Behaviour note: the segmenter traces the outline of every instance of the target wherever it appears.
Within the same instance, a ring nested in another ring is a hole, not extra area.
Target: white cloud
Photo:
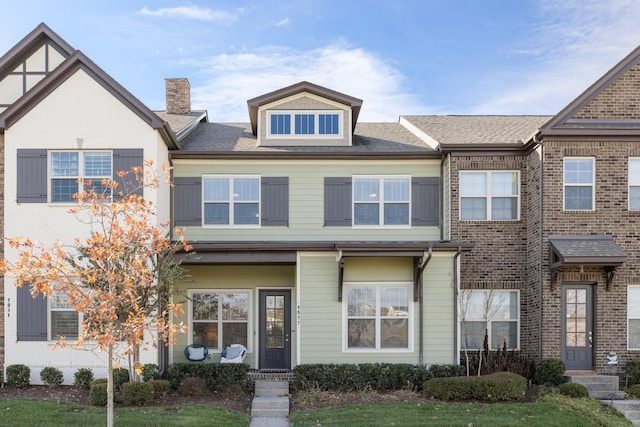
[[[163,8],[155,10],[151,10],[145,7],[136,13],[143,15],[170,18],[179,18],[224,23],[230,23],[238,19],[235,15],[219,10],[214,10],[207,8],[202,8],[194,6],[185,7]]]
[[[494,96],[471,108],[469,113],[516,114],[555,114],[577,97],[594,82],[622,59],[640,43],[638,20],[640,13],[640,2],[633,0],[611,0],[604,2],[597,0],[540,0],[540,15],[532,20],[532,32],[528,45],[512,53],[516,59],[526,56],[534,60],[534,66],[509,77],[502,74],[494,80]]]
[[[284,18],[276,23],[276,26],[280,27],[285,26],[289,24],[289,18]]]
[[[430,114],[429,108],[421,103],[404,85],[405,77],[396,69],[374,54],[363,49],[353,47],[343,42],[336,42],[327,46],[307,51],[300,51],[284,47],[262,47],[251,52],[236,54],[225,54],[212,57],[198,67],[204,75],[204,84],[192,87],[192,103],[195,108],[208,108],[210,120],[221,122],[237,121],[244,122],[248,121],[246,100],[304,80],[359,98],[364,101],[359,120],[364,121],[398,121],[398,115],[415,113]]]

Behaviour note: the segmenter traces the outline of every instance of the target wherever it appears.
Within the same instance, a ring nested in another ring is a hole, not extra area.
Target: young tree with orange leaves
[[[154,174],[152,162],[118,173],[119,181],[126,183],[121,190],[117,182],[105,180],[98,184],[87,181],[83,182],[85,191],[75,196],[78,204],[68,211],[88,228],[88,237],[75,239],[71,245],[59,241],[49,245],[18,237],[7,239],[9,249],[16,252],[11,261],[0,261],[0,271],[11,277],[17,287],[29,286],[32,296],[42,295],[49,298],[62,298],[82,316],[82,327],[74,346],[91,345],[108,354],[108,384],[107,425],[113,426],[113,367],[116,359],[135,354],[139,348],[157,347],[158,341],[166,345],[175,339],[176,332],[185,330],[184,324],[173,324],[171,315],[178,316],[184,311],[182,306],[171,302],[172,285],[184,276],[184,269],[173,255],[178,251],[191,249],[180,230],[175,230],[177,238],[172,241],[168,238],[170,223],[158,224],[155,204],[139,195],[141,188],[157,189],[162,181],[168,183],[168,170],[163,167],[163,178]],[[67,345],[63,338],[53,346],[63,347]],[[140,370],[141,366],[136,362],[135,370]]]

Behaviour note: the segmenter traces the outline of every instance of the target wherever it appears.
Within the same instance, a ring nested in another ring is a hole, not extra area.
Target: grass
[[[295,427],[314,426],[364,426],[368,427],[381,426],[462,426],[466,427],[495,426],[553,426],[572,427],[605,426],[614,427],[631,426],[631,423],[619,414],[603,407],[600,402],[592,399],[573,399],[555,394],[542,397],[537,403],[495,403],[491,404],[477,403],[378,403],[354,405],[315,410],[295,412],[290,415],[290,423]]]
[[[4,426],[97,426],[106,424],[106,409],[69,403],[63,403],[51,401],[16,398],[12,399],[0,400],[0,423]],[[160,426],[164,427],[173,426],[248,426],[250,416],[229,410],[203,405],[182,405],[180,406],[159,406],[131,408],[116,408],[114,422],[115,426]]]

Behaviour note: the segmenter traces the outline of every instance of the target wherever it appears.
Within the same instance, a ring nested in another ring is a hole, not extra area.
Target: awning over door
[[[614,272],[616,267],[623,264],[627,259],[627,252],[614,241],[612,236],[606,235],[558,235],[554,236],[549,236],[550,248],[550,266],[552,287],[554,285],[557,275],[557,271],[564,266],[601,266],[605,268],[607,290],[610,287]]]

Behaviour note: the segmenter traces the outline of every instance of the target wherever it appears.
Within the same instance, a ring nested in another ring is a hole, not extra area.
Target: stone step
[[[579,383],[584,386],[590,391],[619,391],[619,387],[618,386],[614,386],[610,384],[602,383]]]
[[[289,423],[286,417],[255,417],[251,419],[249,427],[289,427]]]
[[[281,409],[289,409],[289,397],[254,397],[252,404],[252,410],[256,408]]]
[[[256,380],[255,383],[255,390],[270,389],[284,389],[289,390],[289,381],[278,381],[260,380]]]
[[[613,402],[613,407],[621,412],[624,411],[640,411],[640,401],[634,400],[623,400],[621,401],[617,401]]]
[[[619,379],[617,376],[599,375],[570,375],[565,377],[569,382],[574,382],[582,384],[609,384],[617,390],[619,386]]]
[[[589,397],[600,400],[612,400],[610,399],[616,400],[625,399],[626,393],[622,391],[593,391],[589,390]]]
[[[256,409],[252,409],[251,414],[252,419],[255,418],[277,418],[275,417],[287,419],[286,418],[290,414],[288,409],[276,409],[258,408]]]

